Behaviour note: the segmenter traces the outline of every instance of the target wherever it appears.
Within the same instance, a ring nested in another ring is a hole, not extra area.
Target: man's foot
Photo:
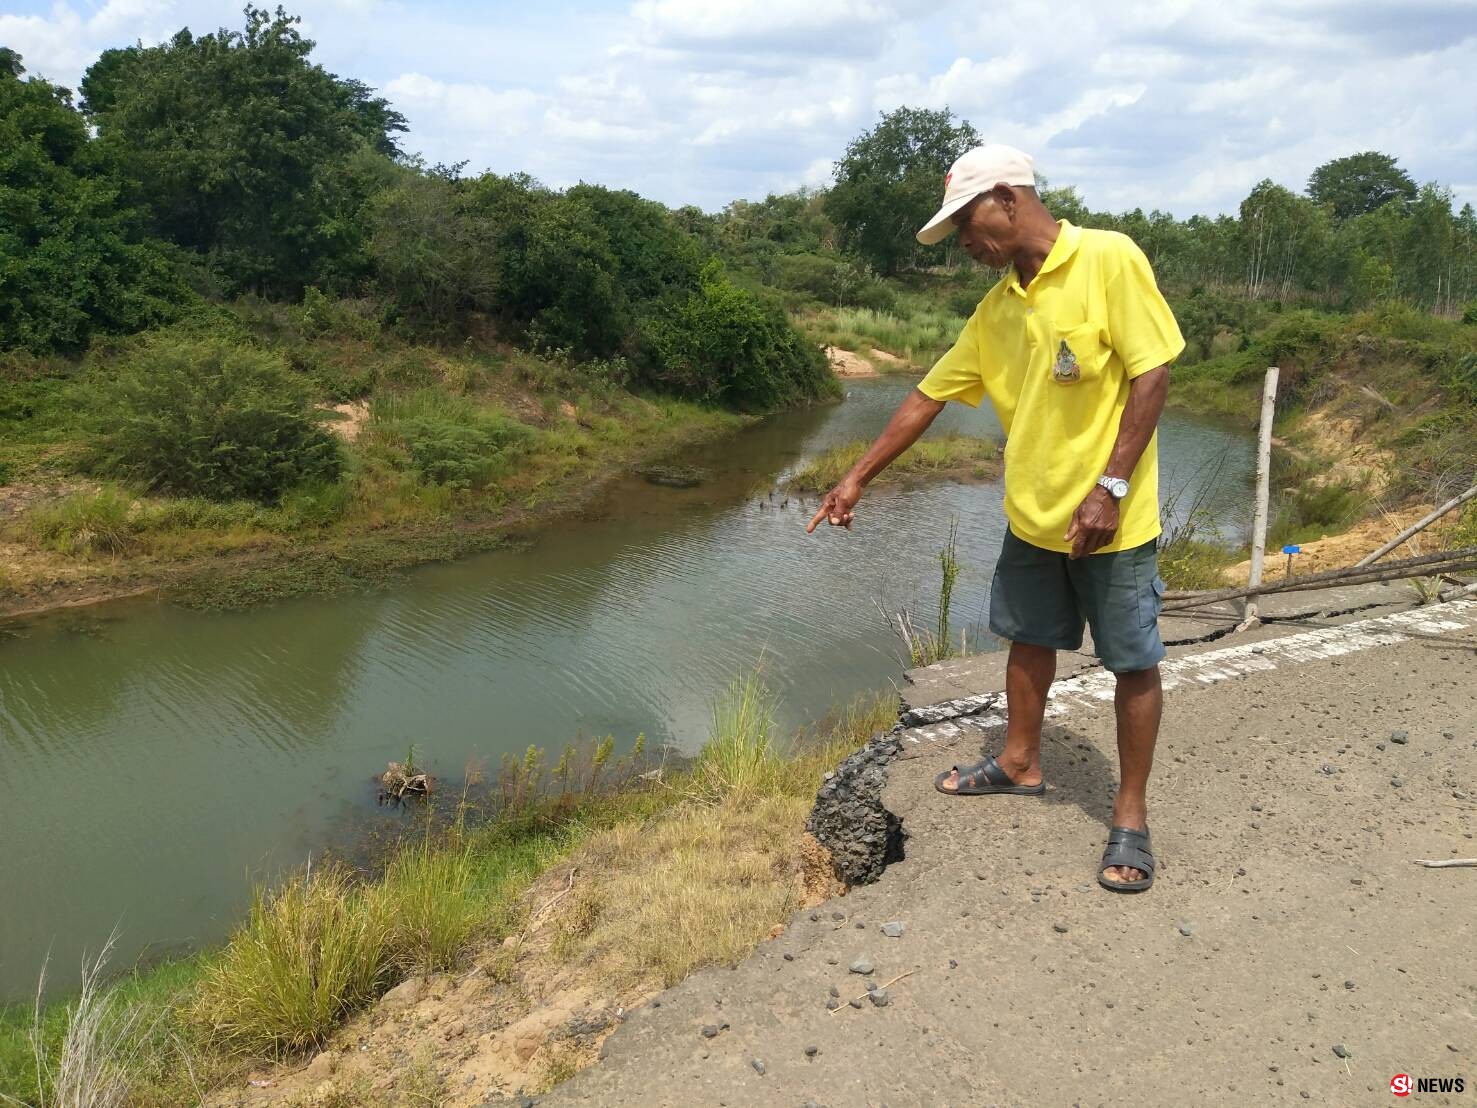
[[[1111,829],[1099,873],[1099,883],[1111,889],[1126,891],[1144,891],[1153,884],[1155,865],[1147,826],[1134,827],[1116,823]]]
[[[1147,833],[1147,814],[1145,805],[1128,803],[1120,792],[1115,805],[1112,821],[1112,827],[1124,828]],[[1133,882],[1143,880],[1148,874],[1130,866],[1112,866],[1103,871],[1103,876],[1116,883]]]
[[[1008,776],[1011,785],[1025,789],[1036,789],[1042,785],[1043,777],[1038,759],[1026,761],[1012,760],[1003,752],[992,759],[986,759],[974,767],[955,767],[936,779],[936,786],[941,792],[960,794],[962,781],[963,792],[968,793],[971,789],[991,784],[983,768],[992,762]]]

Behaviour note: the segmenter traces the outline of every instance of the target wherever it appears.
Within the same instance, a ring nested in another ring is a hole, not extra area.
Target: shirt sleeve
[[[1158,287],[1148,259],[1137,245],[1125,239],[1117,272],[1109,278],[1106,297],[1110,343],[1131,379],[1174,361],[1185,348],[1185,343],[1173,314]]]
[[[954,345],[936,362],[917,387],[925,396],[937,401],[959,400],[973,407],[978,407],[985,395],[981,350],[978,338],[978,311],[964,325]]]

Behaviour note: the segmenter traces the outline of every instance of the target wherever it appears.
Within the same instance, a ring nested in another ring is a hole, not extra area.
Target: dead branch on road
[[[1413,862],[1427,868],[1477,867],[1477,858],[1459,858],[1455,859],[1436,860],[1422,859],[1412,859]]]

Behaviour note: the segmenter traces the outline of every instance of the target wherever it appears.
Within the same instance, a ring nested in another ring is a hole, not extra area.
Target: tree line
[[[1477,215],[1469,202],[1456,209],[1451,190],[1436,183],[1418,185],[1389,154],[1369,150],[1332,160],[1314,170],[1301,193],[1267,179],[1256,184],[1234,215],[1177,217],[1159,210],[1114,213],[1092,210],[1073,186],[1056,187],[1037,181],[1043,199],[1053,212],[1080,225],[1121,231],[1134,239],[1148,254],[1162,283],[1184,291],[1199,287],[1261,300],[1305,301],[1334,309],[1357,309],[1390,298],[1444,314],[1460,314],[1477,300]],[[947,110],[904,108],[883,115],[877,124],[853,140],[836,164],[836,181],[829,189],[768,197],[762,202],[737,201],[705,223],[710,241],[746,263],[766,281],[837,302],[871,306],[887,296],[867,281],[869,275],[889,276],[922,268],[956,269],[969,263],[950,239],[941,247],[920,247],[912,236],[937,208],[943,174],[955,158],[981,141],[976,129]]]
[[[297,302],[307,293],[375,298],[385,322],[435,337],[454,337],[482,325],[514,344],[603,363],[618,383],[746,409],[771,408],[825,393],[830,380],[823,356],[794,331],[778,301],[732,282],[714,253],[667,208],[627,192],[590,185],[555,191],[524,175],[462,177],[460,166],[428,166],[400,148],[407,121],[364,83],[323,70],[291,14],[247,7],[244,28],[194,36],[187,28],[160,45],[107,49],[83,76],[75,102],[71,90],[25,73],[24,58],[0,47],[0,348],[42,354],[83,352],[95,335],[137,333],[244,294]]]
[[[428,166],[402,150],[407,120],[364,83],[322,69],[292,15],[246,7],[244,28],[196,36],[185,28],[163,44],[106,50],[72,91],[25,73],[24,58],[0,46],[0,348],[44,353],[84,351],[95,334],[128,334],[164,324],[205,304],[248,294],[297,301],[308,291],[377,298],[388,322],[452,334],[482,320],[515,343],[610,362],[624,383],[742,407],[774,406],[819,393],[826,367],[783,317],[798,298],[887,309],[894,301],[886,278],[921,269],[968,272],[955,244],[920,248],[912,234],[934,210],[946,167],[981,136],[949,111],[901,107],[855,138],[840,156],[832,187],[733,203],[717,214],[665,207],[627,192],[585,184],[559,192],[521,174],[462,176],[462,166]],[[1477,296],[1477,220],[1470,203],[1455,211],[1450,189],[1417,182],[1388,154],[1367,151],[1320,165],[1300,193],[1269,180],[1255,186],[1235,215],[1176,217],[1162,211],[1094,212],[1073,187],[1040,187],[1049,207],[1076,223],[1124,231],[1143,247],[1166,285],[1352,309],[1393,297],[1440,313],[1461,313]]]

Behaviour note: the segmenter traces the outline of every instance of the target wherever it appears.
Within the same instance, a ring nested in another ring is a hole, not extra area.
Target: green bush
[[[404,397],[389,396],[376,401],[373,409],[375,438],[404,450],[416,475],[425,484],[458,489],[478,488],[488,483],[505,464],[513,460],[533,435],[533,431],[516,421],[479,409],[466,399],[427,389]]]
[[[670,306],[648,324],[645,335],[654,365],[654,384],[694,399],[717,402],[749,410],[766,410],[833,392],[837,386],[818,347],[802,339],[777,307],[762,303],[755,295],[732,284],[715,261],[705,268],[698,292]]]
[[[1477,353],[1468,353],[1455,360],[1445,374],[1443,383],[1454,399],[1463,404],[1477,406]]]
[[[217,500],[251,500],[273,504],[289,489],[305,481],[337,481],[343,459],[336,441],[316,420],[302,385],[277,354],[221,339],[185,337],[167,334],[157,335],[118,363],[112,380],[93,382],[93,412],[101,443],[94,465],[103,472],[137,481],[149,489]]]
[[[1477,325],[1477,300],[1469,302],[1466,306],[1461,317],[1461,322],[1465,325]]]
[[[0,459],[0,487],[8,485],[14,480],[15,472],[13,464],[6,459]]]

